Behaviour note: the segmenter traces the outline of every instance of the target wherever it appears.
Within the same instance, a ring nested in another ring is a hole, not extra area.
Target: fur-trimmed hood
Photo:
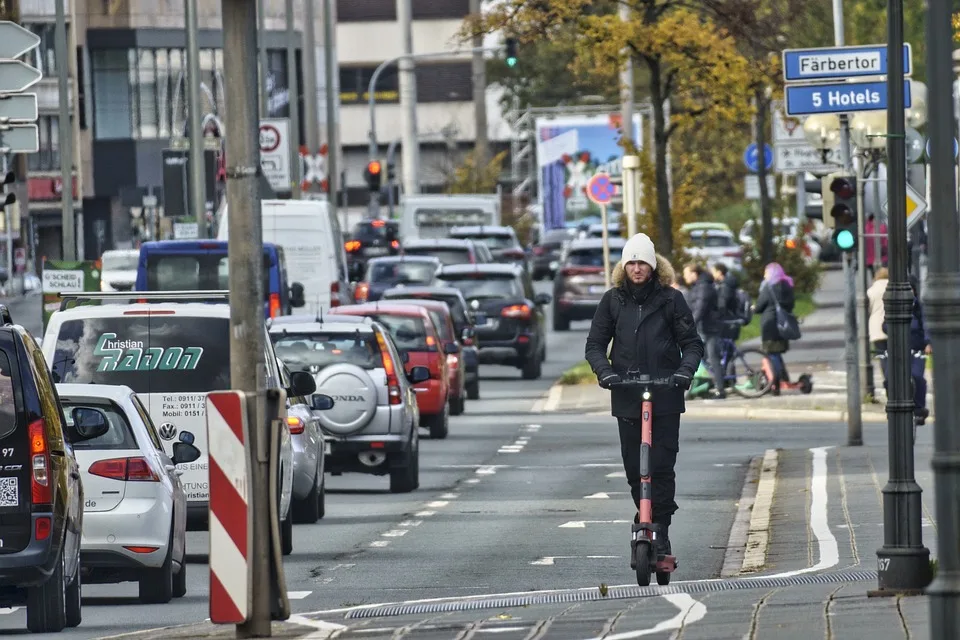
[[[660,283],[664,287],[671,287],[676,281],[676,274],[673,266],[668,259],[660,254],[656,254],[657,263],[655,271]],[[625,277],[625,270],[622,261],[617,263],[612,272],[612,283],[614,287],[619,287],[623,284]]]

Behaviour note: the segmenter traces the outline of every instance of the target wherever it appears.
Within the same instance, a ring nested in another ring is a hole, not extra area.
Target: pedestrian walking
[[[870,214],[864,226],[865,235],[864,242],[866,263],[873,272],[887,263],[888,244],[887,233],[887,225],[883,223],[877,223],[874,214]],[[880,256],[876,256],[876,249],[879,244],[880,250]],[[870,236],[875,234],[881,234],[880,238]]]
[[[873,348],[874,355],[881,355],[880,364],[884,380],[884,389],[886,389],[887,371],[887,360],[885,356],[888,348],[887,337],[885,330],[885,311],[883,299],[889,280],[888,268],[882,267],[874,274],[874,281],[868,289],[866,293],[869,307],[868,328],[869,339]]]
[[[742,325],[738,294],[739,288],[739,281],[736,275],[723,263],[716,263],[712,269],[713,280],[717,283],[718,303],[719,313],[724,326],[722,337],[733,340],[739,339],[740,329]]]
[[[926,361],[920,354],[927,355],[932,354],[932,350],[929,332],[925,322],[925,317],[922,304],[917,294],[919,282],[915,276],[909,276],[909,280],[914,296],[912,306],[910,330],[910,350],[911,366],[910,370],[913,390],[915,420],[917,424],[924,424],[929,412],[926,406],[927,383],[925,375]],[[882,329],[886,334],[887,329],[885,319]]]
[[[683,278],[690,290],[689,299],[690,306],[699,335],[704,343],[710,369],[713,376],[715,386],[712,396],[716,399],[726,399],[724,372],[722,367],[720,343],[724,328],[719,309],[718,295],[713,276],[701,264],[689,263],[683,269]]]
[[[789,375],[782,355],[789,350],[789,341],[782,336],[778,326],[777,311],[778,307],[788,314],[792,314],[795,305],[794,282],[784,271],[780,263],[772,262],[766,266],[754,309],[755,313],[761,314],[761,332],[762,348],[767,354],[773,368],[774,378],[772,388],[773,395],[779,396],[781,382],[789,382]]]

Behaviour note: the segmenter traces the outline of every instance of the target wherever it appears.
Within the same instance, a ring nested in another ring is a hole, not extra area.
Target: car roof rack
[[[56,294],[60,300],[60,311],[68,310],[71,302],[77,303],[81,301],[100,300],[131,300],[162,303],[171,301],[184,302],[229,301],[229,290],[199,290],[197,291],[122,291],[100,292],[80,292],[60,293]]]

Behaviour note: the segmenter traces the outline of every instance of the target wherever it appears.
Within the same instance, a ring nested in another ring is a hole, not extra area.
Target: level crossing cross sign
[[[610,204],[616,194],[616,187],[611,180],[609,174],[600,172],[593,175],[589,180],[586,186],[586,196],[593,202],[598,205],[605,206]]]

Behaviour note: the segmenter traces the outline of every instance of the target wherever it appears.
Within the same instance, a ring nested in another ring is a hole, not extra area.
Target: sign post
[[[607,207],[616,193],[616,187],[613,183],[609,174],[597,172],[588,180],[586,187],[586,194],[591,201],[600,206],[601,212],[603,262],[604,266],[604,276],[605,288],[609,289],[611,285]]]
[[[260,160],[261,170],[273,190],[278,193],[289,193],[292,188],[293,173],[290,164],[290,129],[289,120],[285,118],[277,119],[264,119],[260,121],[259,130]]]

